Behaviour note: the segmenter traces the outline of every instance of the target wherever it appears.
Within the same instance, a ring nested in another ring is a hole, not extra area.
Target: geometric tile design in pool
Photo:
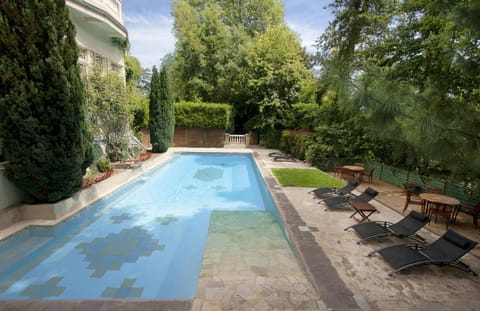
[[[120,215],[115,215],[110,217],[110,219],[114,220],[111,222],[115,224],[120,224],[122,222],[126,220],[129,220],[133,218],[131,218],[129,213],[124,213]]]
[[[24,296],[28,296],[28,299],[43,299],[49,297],[56,297],[62,294],[66,287],[61,287],[57,286],[58,282],[59,282],[64,278],[59,276],[50,278],[46,283],[43,284],[31,285],[24,289],[20,294],[20,295]]]
[[[192,185],[187,185],[189,186],[185,186],[183,187],[187,190],[192,190],[198,188]]]
[[[140,297],[143,291],[143,287],[135,288],[133,286],[134,284],[136,280],[137,279],[133,279],[125,278],[122,283],[120,287],[121,288],[116,288],[108,287],[105,289],[101,295],[102,297],[111,298],[131,298]]]
[[[159,244],[157,239],[152,239],[153,236],[139,226],[134,226],[136,227],[124,229],[119,233],[113,233],[103,238],[95,238],[92,242],[88,243],[82,242],[75,247],[81,249],[81,253],[86,255],[84,261],[91,262],[87,268],[94,270],[91,277],[100,278],[109,270],[119,270],[124,263],[133,263],[143,256],[150,256],[154,250],[164,250],[164,245]]]
[[[203,168],[205,169],[200,169],[195,173],[194,178],[204,181],[209,182],[207,181],[212,181],[217,179],[221,179],[223,176],[224,171],[222,169],[212,168]]]
[[[212,187],[213,189],[217,191],[221,191],[226,189],[226,187],[219,185]]]
[[[173,222],[179,221],[177,220],[179,219],[171,215],[167,215],[163,217],[158,217],[157,216],[156,221],[160,223],[160,225],[167,225]]]

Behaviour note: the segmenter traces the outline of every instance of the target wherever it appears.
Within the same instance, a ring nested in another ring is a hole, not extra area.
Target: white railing
[[[246,135],[239,135],[227,134],[228,137],[227,142],[229,144],[246,144]]]

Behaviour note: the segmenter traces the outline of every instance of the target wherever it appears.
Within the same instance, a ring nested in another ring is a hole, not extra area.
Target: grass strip
[[[273,173],[282,186],[287,187],[308,187],[312,188],[327,187],[343,187],[344,183],[334,178],[319,170],[315,169],[306,169],[284,168],[272,168]]]

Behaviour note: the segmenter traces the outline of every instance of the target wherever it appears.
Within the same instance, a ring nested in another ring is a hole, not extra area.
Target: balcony
[[[78,28],[79,24],[86,32],[94,34],[100,38],[111,40],[112,37],[127,38],[127,31],[123,24],[121,5],[121,0],[67,0],[66,4],[69,10],[72,21]]]

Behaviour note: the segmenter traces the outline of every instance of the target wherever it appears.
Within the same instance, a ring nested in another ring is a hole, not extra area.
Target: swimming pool
[[[275,207],[250,154],[181,153],[174,156],[171,160],[74,216],[53,228],[31,227],[0,244],[0,299],[192,299],[195,293],[212,211],[269,211],[278,219]]]

